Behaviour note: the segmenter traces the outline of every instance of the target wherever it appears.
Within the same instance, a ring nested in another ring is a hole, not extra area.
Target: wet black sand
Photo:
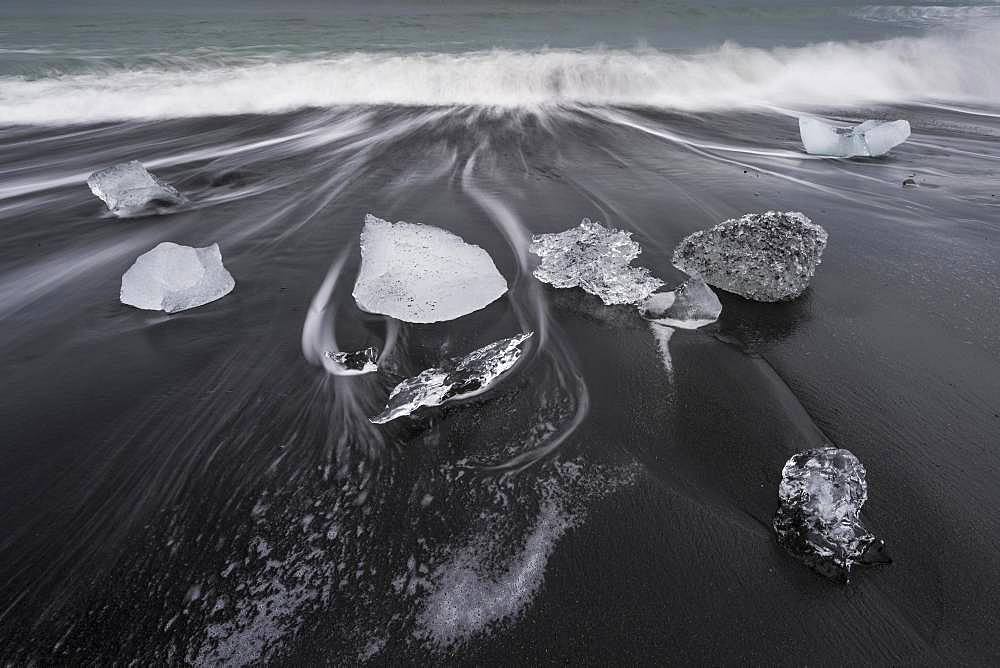
[[[1000,658],[995,607],[1000,579],[997,475],[1000,439],[1000,161],[997,116],[917,107],[853,111],[844,118],[909,117],[915,135],[888,158],[867,161],[802,159],[794,119],[777,113],[684,115],[595,109],[514,115],[457,110],[374,109],[72,128],[0,130],[0,358],[4,380],[0,420],[0,657],[15,664],[129,661],[380,663],[452,660],[481,663],[991,663]],[[810,291],[795,303],[765,306],[727,295],[719,324],[671,337],[672,371],[666,369],[648,325],[629,309],[603,307],[596,298],[537,284],[523,243],[531,233],[561,231],[587,216],[632,231],[646,250],[639,260],[673,284],[669,253],[684,235],[732,216],[764,209],[801,210],[828,230],[831,239]],[[327,313],[343,350],[385,343],[387,323],[357,311],[350,297],[362,218],[367,214],[438,225],[488,249],[513,289],[489,308],[451,323],[403,327],[381,377],[332,378],[303,358],[302,329],[312,299],[341,251],[350,249]],[[783,553],[769,528],[781,466],[790,454],[825,440],[853,451],[868,468],[867,523],[890,547],[892,566],[858,572],[848,586],[825,580]],[[368,423],[397,379],[525,328],[536,331],[524,364],[483,399],[378,429]],[[200,247],[217,241],[238,288],[222,301],[171,317],[136,311],[117,303],[120,276],[136,257],[163,239]],[[122,221],[107,217],[82,182],[93,168],[137,158],[193,196],[194,207],[169,216]],[[482,578],[456,584],[457,601],[482,603],[484,624],[436,624],[433,603],[456,580],[453,555],[474,553]]]

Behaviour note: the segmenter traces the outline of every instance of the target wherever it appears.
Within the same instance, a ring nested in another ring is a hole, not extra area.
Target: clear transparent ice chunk
[[[187,202],[186,198],[172,186],[153,175],[137,160],[113,166],[93,173],[88,178],[87,183],[91,191],[106,204],[110,212],[118,217],[126,218],[144,214],[157,213]]]
[[[606,228],[598,222],[584,219],[578,227],[559,233],[535,235],[528,250],[542,260],[532,274],[539,280],[558,288],[579,287],[591,294],[598,296],[606,305],[639,303],[664,284],[647,269],[630,265],[641,252],[641,246],[631,239],[631,232]]]
[[[661,325],[683,329],[696,329],[717,321],[722,312],[722,305],[717,296],[699,275],[695,274],[673,291],[655,293],[637,307],[643,317]]]
[[[791,457],[783,467],[779,493],[779,507],[772,522],[780,544],[795,557],[826,576],[846,580],[856,564],[886,563],[890,561],[884,550],[884,544],[865,527],[860,518],[861,509],[867,499],[866,471],[860,461],[849,450],[831,447],[822,447],[801,452]]]

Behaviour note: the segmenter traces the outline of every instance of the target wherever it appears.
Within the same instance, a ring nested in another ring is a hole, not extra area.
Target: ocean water
[[[344,6],[298,0],[288,3],[222,3],[203,10],[196,4],[100,3],[84,15],[76,5],[55,4],[45,11],[19,1],[2,9],[0,76],[4,76],[0,115],[9,123],[68,123],[292,111],[301,108],[372,104],[536,106],[558,104],[646,105],[695,110],[766,104],[782,106],[942,100],[995,102],[1000,96],[1000,82],[984,64],[998,58],[995,33],[1000,22],[1000,6],[882,6],[789,2],[767,3],[628,3],[622,8],[593,4],[496,5],[491,3],[408,5],[377,3]]]
[[[742,2],[505,3],[151,2],[12,0],[0,4],[0,563],[0,663],[22,666],[93,663],[350,665],[362,663],[991,664],[1000,658],[994,600],[1000,595],[1000,490],[1000,76],[1000,5],[986,3]],[[530,235],[566,230],[588,217],[631,232],[644,249],[637,262],[673,286],[684,278],[669,259],[683,237],[746,211],[800,210],[829,232],[829,244],[811,288],[793,303],[759,304],[722,292],[722,319],[696,332],[671,332],[577,290],[555,290],[531,277]],[[412,325],[358,311],[350,293],[360,264],[358,237],[366,214],[440,226],[489,251],[511,290],[485,309],[444,324]],[[784,553],[770,529],[782,464],[795,452],[827,442],[853,451],[869,470],[865,523],[887,542],[894,564],[857,573],[848,586],[824,579]],[[237,289],[220,301],[170,316],[120,305],[120,277],[137,256],[163,241],[220,248]],[[383,425],[370,424],[398,380],[521,331],[535,331],[515,371],[478,398]],[[884,158],[826,159],[803,154],[796,122],[803,113],[843,121],[908,118],[914,135]],[[90,172],[136,159],[191,199],[173,214],[114,219],[84,185]],[[327,349],[358,350],[371,344],[383,351],[380,374],[333,377],[318,362]]]

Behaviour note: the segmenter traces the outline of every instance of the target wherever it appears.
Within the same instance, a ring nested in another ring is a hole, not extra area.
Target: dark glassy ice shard
[[[440,405],[448,401],[470,398],[487,390],[500,376],[513,367],[521,354],[520,344],[533,334],[529,332],[524,334],[495,342],[474,351],[462,357],[446,361],[441,367],[428,369],[414,377],[404,380],[392,390],[385,410],[377,416],[370,418],[373,423],[385,423],[400,417],[411,414],[420,407]]]
[[[889,563],[883,541],[877,538],[865,527],[860,518],[860,511],[867,498],[866,470],[860,461],[848,450],[831,447],[823,447],[798,453],[789,459],[783,468],[779,492],[780,505],[772,522],[779,542],[794,556],[828,577],[847,580],[855,564]]]

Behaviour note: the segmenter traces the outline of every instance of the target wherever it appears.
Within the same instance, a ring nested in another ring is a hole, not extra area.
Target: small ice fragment
[[[792,456],[783,467],[779,493],[780,504],[773,521],[778,540],[791,554],[827,577],[846,579],[855,564],[886,563],[890,561],[884,551],[884,543],[865,528],[860,519],[860,511],[867,498],[866,470],[860,461],[848,450],[831,447],[824,447],[805,451]]]
[[[557,288],[578,287],[601,298],[606,305],[639,303],[646,298],[664,283],[652,275],[648,269],[631,266],[631,262],[641,253],[641,246],[631,239],[631,232],[606,228],[599,223],[585,218],[578,227],[559,233],[534,235],[529,251],[542,259],[533,274],[536,278]]]
[[[377,350],[373,347],[368,347],[355,352],[326,351],[326,357],[332,362],[333,370],[339,375],[360,375],[377,371]]]
[[[684,329],[696,329],[718,320],[722,310],[722,305],[715,293],[698,274],[694,274],[686,281],[672,292],[655,293],[638,307],[643,317],[662,325]]]
[[[201,584],[193,584],[189,589],[185,595],[184,599],[184,603],[187,604],[199,600],[201,596]]]
[[[673,266],[691,275],[700,274],[706,283],[756,301],[769,302],[794,299],[805,291],[819,264],[827,241],[827,232],[801,213],[768,211],[760,214],[747,214],[738,219],[727,220],[707,230],[696,232],[680,242],[673,252]]]
[[[352,293],[358,306],[363,311],[382,314],[412,323],[427,323],[451,320],[481,309],[507,292],[507,284],[487,252],[478,246],[466,243],[462,238],[448,231],[427,225],[399,222],[394,224],[368,214],[361,235],[362,264]]]
[[[87,183],[94,195],[104,201],[110,211],[116,216],[124,218],[146,213],[157,213],[163,209],[181,204],[188,200],[172,186],[164,182],[146,170],[139,161],[126,162],[95,172],[88,177]]]
[[[531,336],[532,331],[524,334],[495,342],[474,351],[462,357],[446,361],[441,368],[431,368],[401,382],[392,390],[385,410],[377,416],[370,418],[371,422],[381,424],[412,413],[420,407],[441,405],[447,401],[470,398],[485,391],[503,374],[512,368],[521,355],[520,344]]]
[[[855,127],[838,127],[821,119],[804,117],[799,119],[800,134],[805,151],[810,154],[835,157],[873,157],[882,155],[903,142],[909,137],[911,132],[909,123],[905,119],[887,122],[868,120]]]
[[[122,277],[120,299],[122,303],[146,310],[160,310],[171,313],[196,307],[217,300],[232,291],[235,285],[234,279],[224,267],[218,243],[204,248],[194,248],[164,241],[151,250],[139,256]]]

